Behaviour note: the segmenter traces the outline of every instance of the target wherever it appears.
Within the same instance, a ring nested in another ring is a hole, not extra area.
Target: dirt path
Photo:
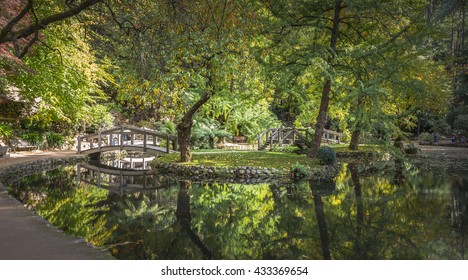
[[[68,151],[39,151],[27,152],[11,153],[9,158],[0,159],[0,169],[7,166],[13,165],[19,163],[27,162],[31,162],[47,158],[59,158],[68,157],[76,154],[76,151],[66,150]]]
[[[417,147],[421,149],[423,153],[423,155],[429,156],[446,157],[454,159],[467,160],[468,160],[468,148],[460,147],[437,146],[423,145],[417,145]]]

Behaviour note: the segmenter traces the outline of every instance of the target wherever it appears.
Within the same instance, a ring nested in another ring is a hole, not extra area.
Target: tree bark
[[[177,126],[178,138],[178,142],[180,150],[180,161],[183,162],[191,162],[190,143],[191,131],[193,123],[193,122],[192,118],[188,119],[184,118],[181,123],[180,122]]]
[[[359,138],[360,138],[361,130],[359,127],[356,127],[352,133],[351,138],[350,144],[349,147],[350,150],[358,150]]]
[[[315,132],[312,145],[310,150],[309,157],[316,157],[317,151],[321,144],[322,137],[324,129],[326,124],[327,116],[328,109],[330,101],[331,83],[331,79],[327,78],[324,84],[321,99],[320,107],[318,115],[316,119]],[[333,60],[335,56],[338,37],[339,32],[340,12],[342,8],[341,5],[341,0],[335,1],[333,24],[330,43],[331,55],[328,61],[329,66],[332,67]]]
[[[181,122],[177,125],[178,137],[178,141],[180,149],[180,162],[191,162],[190,144],[190,140],[194,114],[198,111],[200,107],[206,103],[214,94],[212,78],[210,74],[207,83],[207,90],[201,97],[184,115]]]

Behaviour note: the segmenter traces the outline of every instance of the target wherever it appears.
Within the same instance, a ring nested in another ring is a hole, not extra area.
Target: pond
[[[196,182],[171,176],[154,175],[143,167],[136,170],[122,169],[112,166],[83,164],[65,167],[24,178],[7,186],[8,192],[50,222],[71,235],[80,236],[97,246],[105,248],[117,259],[347,259],[464,259],[468,216],[468,175],[451,173],[438,169],[417,168],[410,164],[400,164],[398,168],[385,168],[386,172],[378,172],[367,166],[349,163],[344,165],[335,181],[305,181],[288,184],[273,182],[251,185],[228,182]]]

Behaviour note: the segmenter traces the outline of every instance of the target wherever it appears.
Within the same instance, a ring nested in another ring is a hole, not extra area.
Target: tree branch
[[[32,8],[32,0],[28,0],[28,5],[25,9],[23,9],[19,15],[8,24],[12,24],[9,30],[3,31],[8,25],[1,31],[0,44],[2,44],[13,41],[13,38],[20,39],[25,38],[33,34],[37,31],[44,29],[50,24],[59,21],[63,20],[76,15],[82,11],[95,4],[103,0],[86,0],[82,2],[78,5],[73,7],[66,11],[52,15],[26,27],[19,30],[15,32],[12,32],[12,27]],[[3,33],[7,33],[4,36]],[[27,7],[30,5],[31,7]]]
[[[7,34],[12,32],[13,27],[27,14],[32,7],[33,5],[32,0],[28,0],[28,3],[19,14],[7,23],[5,27],[1,30],[0,35],[0,42],[2,42],[7,35]],[[12,41],[10,40],[12,39],[8,40],[6,41]]]

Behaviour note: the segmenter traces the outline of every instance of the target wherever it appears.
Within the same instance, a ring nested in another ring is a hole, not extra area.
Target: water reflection
[[[129,193],[155,190],[159,188],[164,188],[167,186],[165,182],[161,182],[158,177],[153,175],[150,170],[145,169],[141,170],[124,169],[114,168],[110,165],[82,163],[76,166],[77,174],[77,181],[82,182],[106,189],[112,192],[122,195]]]
[[[9,192],[31,207],[53,224],[71,234],[83,236],[87,241],[106,248],[118,259],[465,259],[468,189],[468,176],[422,171],[404,164],[385,174],[363,175],[364,165],[346,164],[335,181],[309,181],[290,183],[262,183],[254,185],[209,182],[205,183],[156,175],[147,170],[119,170],[114,167],[90,166],[82,164],[29,177],[8,187]]]
[[[142,157],[129,155],[131,156],[121,158],[115,158],[111,159],[101,162],[94,162],[91,164],[98,165],[100,164],[105,165],[111,167],[120,169],[143,170],[148,170],[150,169],[150,165],[152,161],[156,157],[152,156]]]

